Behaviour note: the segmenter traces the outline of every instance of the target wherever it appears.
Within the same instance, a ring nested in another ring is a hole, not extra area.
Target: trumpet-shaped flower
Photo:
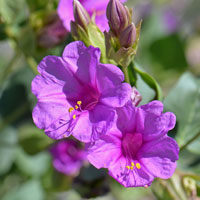
[[[32,93],[36,96],[38,101],[33,111],[33,119],[38,128],[43,129],[48,136],[54,139],[61,139],[72,135],[79,140],[85,142],[89,142],[99,137],[101,134],[106,132],[112,126],[116,119],[115,108],[122,107],[130,100],[131,92],[131,86],[126,83],[121,83],[124,79],[124,75],[119,68],[111,64],[102,64],[99,62],[100,56],[100,50],[91,46],[87,48],[82,42],[78,41],[69,44],[65,48],[62,57],[52,56],[45,57],[38,66],[38,70],[40,74],[36,76],[32,82]]]
[[[171,177],[175,170],[176,166],[176,161],[178,158],[179,147],[174,139],[167,136],[168,131],[174,128],[176,119],[174,114],[169,112],[163,114],[163,106],[161,102],[157,101],[154,101],[140,107],[134,107],[131,102],[126,104],[123,108],[118,109],[117,113],[118,113],[117,127],[114,127],[108,131],[108,134],[104,135],[98,140],[95,143],[88,146],[88,159],[96,168],[108,168],[109,174],[125,187],[148,187],[156,176],[165,179]]]
[[[106,16],[106,8],[109,1],[110,0],[93,1],[95,0],[79,0],[80,2],[83,6],[88,12],[90,16],[95,15],[95,21],[97,25],[102,31],[107,30],[109,28]],[[59,1],[58,10],[58,15],[59,15],[61,20],[63,21],[64,25],[69,32],[70,30],[70,21],[73,20],[74,20],[73,11],[73,0],[61,0]],[[127,1],[125,0],[121,1],[123,2]]]
[[[52,156],[53,160],[53,165],[56,170],[67,175],[77,175],[84,162],[86,159],[86,155],[84,149],[81,147],[79,142],[78,141],[70,140],[63,140],[56,143],[50,148],[50,152]]]

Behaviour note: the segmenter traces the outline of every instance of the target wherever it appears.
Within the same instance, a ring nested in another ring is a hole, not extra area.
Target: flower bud
[[[43,27],[38,31],[37,40],[40,47],[47,48],[51,48],[59,44],[65,40],[68,34],[64,26],[63,25],[62,21],[60,20],[56,14],[50,14],[47,18],[47,20]]]
[[[128,25],[128,15],[127,10],[124,6],[120,1],[121,0],[110,0],[108,4],[106,12],[107,18],[108,19],[110,28],[115,35],[118,36],[123,29]]]
[[[131,24],[125,29],[121,32],[119,40],[122,47],[124,47],[129,48],[127,47],[132,47],[136,39],[136,28],[133,22],[132,24]]]
[[[187,191],[188,196],[196,196],[197,191],[196,184],[195,180],[192,178],[188,177],[184,177],[183,180],[183,185],[185,189],[186,193]]]
[[[132,103],[135,107],[136,106],[141,102],[142,98],[142,97],[139,92],[134,86],[132,89],[132,92],[131,97]]]
[[[87,30],[87,26],[91,20],[89,15],[88,13],[78,0],[74,0],[74,5],[73,3],[74,9],[74,14],[75,22],[85,29],[86,30]]]

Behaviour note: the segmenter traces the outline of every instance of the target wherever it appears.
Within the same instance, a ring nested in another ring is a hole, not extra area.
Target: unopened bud
[[[119,40],[120,40],[120,43],[122,47],[127,47],[125,48],[132,47],[136,39],[136,28],[133,22],[132,24],[131,24],[125,29],[121,32]]]
[[[183,180],[183,185],[185,189],[189,196],[196,196],[197,191],[195,190],[197,190],[196,185],[196,184],[195,180],[189,177],[184,177]]]
[[[87,27],[87,26],[91,20],[89,15],[88,13],[78,0],[74,0],[73,4],[74,8],[74,14],[75,22],[85,29],[86,31]]]
[[[128,15],[127,10],[124,6],[120,1],[121,0],[110,0],[108,4],[106,12],[107,18],[108,19],[110,28],[115,35],[118,36],[123,29],[128,25]]]
[[[64,41],[67,35],[67,32],[62,22],[56,14],[50,14],[47,18],[46,24],[43,25],[45,26],[41,28],[38,33],[38,42],[39,46],[43,47],[44,48],[51,48],[55,46]]]

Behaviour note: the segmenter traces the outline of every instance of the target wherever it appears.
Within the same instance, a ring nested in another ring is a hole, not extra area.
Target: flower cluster
[[[82,142],[86,143],[87,160],[97,168],[107,168],[111,176],[126,187],[148,187],[156,176],[165,179],[171,177],[175,170],[178,157],[179,148],[175,140],[167,136],[168,131],[174,128],[176,119],[175,115],[170,112],[163,113],[163,104],[159,101],[153,101],[145,105],[137,107],[141,100],[139,92],[128,83],[124,83],[124,73],[116,65],[101,63],[100,60],[101,54],[100,49],[92,46],[86,47],[82,41],[77,41],[69,44],[65,47],[62,57],[54,56],[48,56],[43,59],[38,66],[38,70],[40,74],[36,76],[32,82],[32,92],[36,96],[38,101],[33,111],[33,120],[37,127],[44,130],[47,135],[53,139],[62,139],[71,136]],[[54,156],[54,165],[58,170],[68,174],[77,172],[83,160],[82,152],[76,151],[71,152],[68,148],[74,146],[73,142],[62,141],[56,148],[52,148],[51,152]],[[122,6],[111,0],[107,10],[113,5]],[[74,163],[74,170],[66,168],[69,163]],[[60,10],[63,2],[68,3],[71,1],[60,1]],[[75,160],[71,159],[70,154],[75,154]],[[63,156],[63,152],[68,152],[67,156]],[[108,17],[113,18],[107,13]],[[78,162],[76,158],[81,159]]]

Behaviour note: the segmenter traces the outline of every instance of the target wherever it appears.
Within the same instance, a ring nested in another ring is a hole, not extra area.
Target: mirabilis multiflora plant
[[[138,107],[141,97],[135,87],[131,88],[127,67],[131,64],[136,53],[139,37],[141,22],[136,28],[132,20],[132,11],[126,7],[118,0],[110,0],[106,10],[108,22],[110,29],[103,33],[95,23],[95,18],[91,18],[91,14],[76,0],[74,0],[74,19],[76,20],[71,22],[71,32],[74,39],[79,41],[73,42],[67,45],[64,50],[62,57],[54,56],[48,56],[43,59],[38,66],[38,70],[40,74],[36,76],[32,82],[32,92],[36,96],[38,101],[33,111],[33,119],[38,128],[44,129],[45,133],[50,137],[54,139],[62,139],[73,135],[77,140],[86,143],[87,160],[97,168],[107,168],[111,176],[126,187],[149,187],[156,176],[165,179],[171,177],[175,170],[178,158],[179,148],[175,140],[167,136],[168,131],[174,128],[176,117],[172,112],[163,113],[163,104],[159,101],[153,101]],[[159,92],[158,87],[153,78],[148,75],[148,83]],[[135,73],[144,78],[145,73],[135,68]]]

